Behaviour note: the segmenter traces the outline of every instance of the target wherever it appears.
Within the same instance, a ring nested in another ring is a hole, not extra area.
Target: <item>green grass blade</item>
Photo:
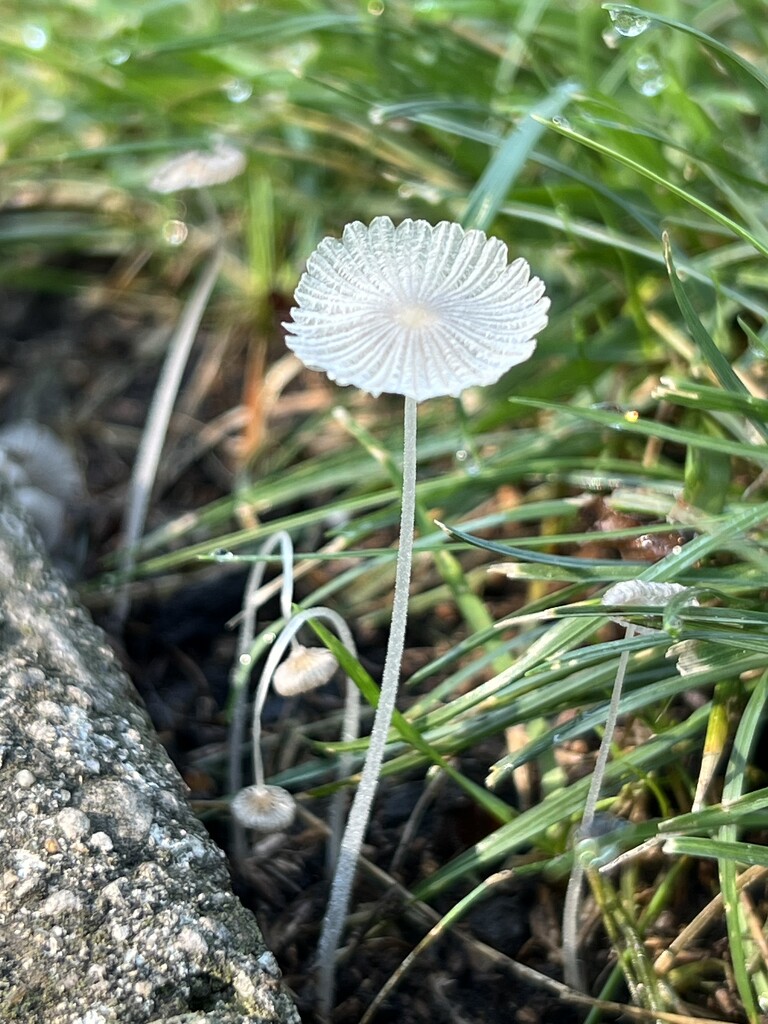
[[[749,92],[756,99],[768,91],[768,76],[758,67],[747,60],[726,44],[691,25],[678,21],[663,14],[649,11],[626,4],[611,3],[602,4],[604,10],[626,14],[633,18],[647,19],[649,22],[669,27],[686,34],[717,53],[735,66],[759,86],[758,90]]]
[[[542,123],[561,135],[619,163],[670,192],[685,203],[692,206],[705,214],[714,221],[753,246],[755,250],[763,255],[768,257],[768,238],[764,239],[759,238],[743,226],[709,203],[616,149],[587,136],[571,127],[552,120],[547,121],[537,115],[530,115],[537,117]]]
[[[576,89],[572,83],[563,83],[555,89],[553,93],[528,113],[517,128],[507,137],[489,163],[468,198],[462,221],[466,227],[487,230],[495,218],[510,189],[544,130],[544,126],[565,107]]]

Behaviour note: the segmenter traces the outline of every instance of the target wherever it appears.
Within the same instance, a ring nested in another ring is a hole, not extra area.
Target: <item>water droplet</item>
[[[221,548],[216,548],[211,553],[211,557],[217,562],[223,562],[232,561],[235,557],[233,552],[227,549]]]
[[[382,0],[370,0],[367,6],[367,10],[369,14],[375,17],[379,16],[384,12],[385,6]]]
[[[113,48],[107,55],[107,62],[114,66],[119,66],[127,62],[131,56],[131,51],[126,48]]]
[[[242,103],[248,100],[251,96],[253,91],[250,83],[240,79],[233,79],[225,84],[224,89],[225,94],[230,102],[237,103]]]
[[[22,27],[22,38],[25,46],[29,49],[37,51],[44,49],[48,42],[48,34],[41,26],[33,24],[27,24]]]
[[[620,10],[610,10],[609,13],[611,20],[616,30],[620,35],[631,38],[642,34],[650,25],[651,19],[642,15],[636,15],[626,11]]]
[[[244,667],[247,667],[251,665],[253,660],[250,654],[245,653],[241,654],[238,660],[240,665]]]
[[[266,645],[270,645],[274,643],[277,638],[277,634],[271,631],[263,634],[263,641]]]
[[[162,230],[162,235],[165,242],[172,246],[178,246],[183,244],[186,240],[188,236],[188,228],[186,223],[177,219],[170,219],[164,223]]]
[[[455,460],[468,476],[477,476],[480,471],[480,467],[475,457],[471,451],[463,449],[459,449],[454,454]]]
[[[561,115],[557,115],[552,117],[552,124],[558,127],[564,128],[568,130],[572,127],[568,119]]]
[[[309,61],[314,58],[318,50],[318,46],[310,42],[302,42],[286,48],[281,52],[284,68],[296,77],[302,77],[305,71],[306,66]]]
[[[665,88],[667,84],[666,78],[659,64],[653,56],[647,54],[639,56],[629,73],[629,79],[632,86],[642,95],[652,97],[660,94]]]
[[[610,49],[617,49],[620,41],[619,35],[616,31],[614,27],[605,30],[602,34],[602,38],[606,46]]]
[[[368,112],[368,119],[371,124],[376,126],[381,125],[385,122],[386,116],[384,109],[378,106],[372,106]]]
[[[559,733],[560,732],[555,732],[552,737],[553,745],[558,745],[563,742],[563,734]]]

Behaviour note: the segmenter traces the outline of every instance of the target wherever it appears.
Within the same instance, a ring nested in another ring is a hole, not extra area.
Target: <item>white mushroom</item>
[[[291,825],[295,817],[296,809],[294,798],[284,789],[275,785],[256,784],[243,789],[232,799],[231,812],[236,821],[244,827],[259,833],[268,833],[284,831]]]
[[[507,246],[500,240],[448,221],[433,226],[424,220],[405,220],[396,227],[389,217],[376,217],[368,227],[357,221],[346,226],[341,240],[325,238],[310,257],[295,294],[297,305],[291,312],[286,343],[308,367],[325,371],[337,384],[354,385],[375,395],[388,391],[421,401],[434,396],[457,396],[467,387],[493,383],[509,368],[528,359],[534,351],[536,335],[546,326],[549,303],[541,279],[531,278],[529,264],[521,257],[508,265]]]
[[[620,581],[610,587],[603,595],[602,604],[609,607],[614,606],[619,607],[644,606],[664,608],[672,599],[690,588],[674,583],[667,583],[639,580]],[[635,634],[652,634],[659,631],[650,627],[634,624]],[[630,626],[629,620],[619,615],[611,615],[611,620],[626,628]],[[693,599],[691,603],[697,605],[697,601]]]
[[[219,139],[210,151],[192,150],[170,159],[157,168],[149,184],[150,189],[161,194],[169,194],[188,189],[197,189],[230,181],[244,171],[246,164],[246,157],[239,149]]]
[[[325,648],[307,648],[299,643],[290,653],[287,659],[278,666],[272,678],[272,684],[275,691],[285,697],[293,696],[319,688],[329,682],[338,668],[338,662],[332,653]]]
[[[357,386],[375,395],[387,391],[405,396],[403,479],[400,533],[391,624],[380,695],[363,772],[348,819],[319,945],[321,1012],[330,1007],[335,953],[345,920],[357,862],[370,815],[396,700],[405,638],[415,513],[417,403],[433,396],[457,396],[467,387],[494,383],[507,369],[528,359],[535,349],[537,334],[546,326],[549,300],[523,258],[510,263],[504,242],[455,223],[405,219],[397,228],[389,217],[376,217],[369,226],[356,222],[346,225],[341,240],[325,238],[310,257],[297,289],[285,342],[308,367],[321,370],[339,384]]]

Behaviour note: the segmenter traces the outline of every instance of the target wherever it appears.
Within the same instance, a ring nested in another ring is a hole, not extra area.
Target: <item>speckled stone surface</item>
[[[38,542],[17,512],[5,482],[0,478],[0,1020],[5,1024],[244,1024],[251,1021],[298,1024],[299,1019],[254,920],[232,895],[223,857],[186,804],[183,784],[159,742],[130,682],[119,668],[103,637],[40,552]]]

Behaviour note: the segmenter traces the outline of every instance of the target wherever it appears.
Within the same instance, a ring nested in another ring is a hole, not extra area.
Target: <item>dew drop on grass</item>
[[[567,118],[561,115],[557,115],[552,117],[552,121],[553,125],[569,130],[571,129],[571,125]]]
[[[218,563],[232,561],[235,557],[233,552],[227,549],[221,548],[216,548],[211,553],[211,558]]]
[[[471,452],[465,449],[460,449],[455,452],[454,457],[457,464],[465,471],[468,476],[477,476],[480,471],[480,467],[476,459]]]
[[[229,101],[237,104],[245,102],[251,97],[253,89],[250,83],[240,79],[232,79],[224,85],[224,93]]]
[[[631,38],[641,35],[649,26],[652,20],[645,16],[632,14],[632,13],[620,10],[610,10],[609,13],[611,20],[616,30],[620,35]]]
[[[385,122],[386,116],[384,109],[377,106],[372,106],[368,112],[368,119],[371,124],[377,126],[381,125]]]
[[[29,49],[37,51],[44,49],[49,41],[47,32],[41,26],[34,24],[25,24],[22,29],[22,38],[25,46]]]
[[[108,53],[107,58],[108,63],[113,66],[119,66],[127,62],[131,56],[130,50],[123,48],[115,48]]]
[[[186,240],[188,236],[188,227],[186,223],[177,219],[170,219],[164,223],[162,230],[162,235],[164,240],[168,245],[175,246],[182,245]]]
[[[665,88],[667,84],[666,78],[659,64],[653,56],[647,54],[639,56],[629,73],[630,85],[643,96],[652,97],[659,95]]]

